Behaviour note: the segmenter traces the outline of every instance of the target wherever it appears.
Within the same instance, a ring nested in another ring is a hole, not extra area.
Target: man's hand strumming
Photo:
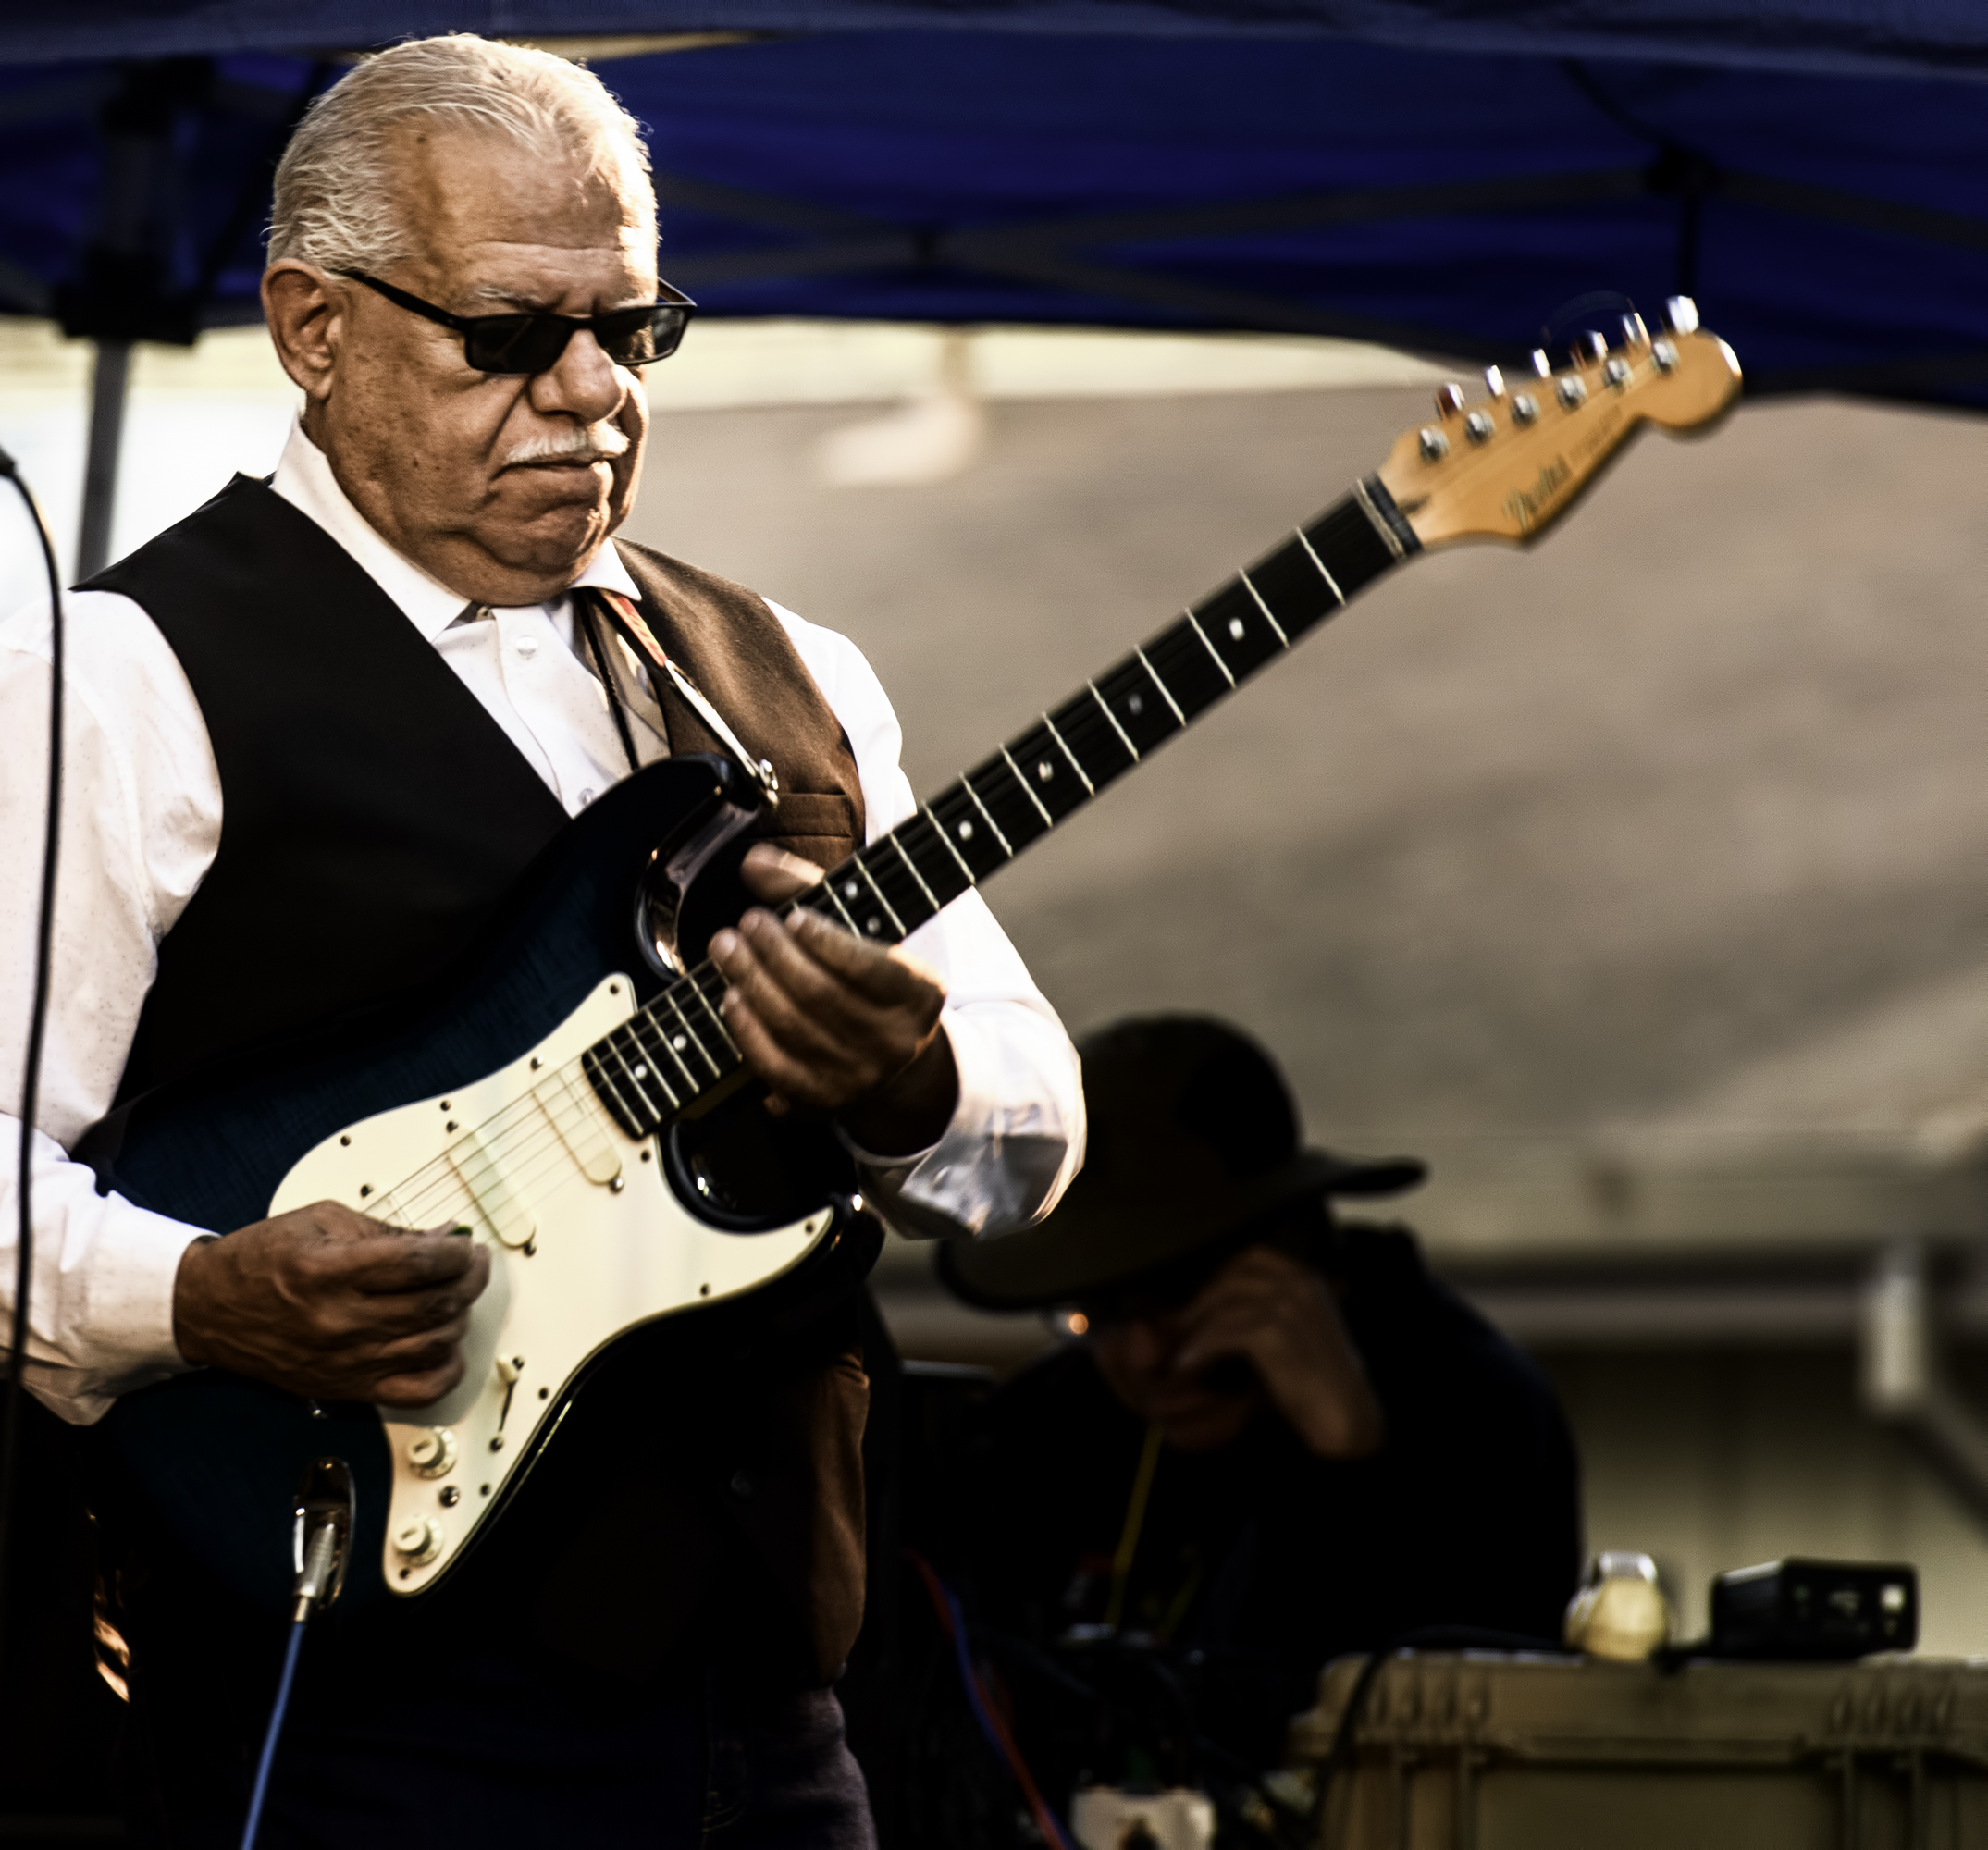
[[[186,1251],[177,1275],[174,1305],[175,1338],[184,1361],[256,1378],[312,1399],[419,1407],[442,1396],[461,1379],[470,1308],[489,1279],[489,1257],[469,1239],[447,1230],[414,1232],[390,1227],[328,1201],[255,1224],[218,1240],[196,1242]]]

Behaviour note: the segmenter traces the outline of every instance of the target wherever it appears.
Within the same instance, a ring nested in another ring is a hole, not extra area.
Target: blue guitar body
[[[113,1190],[140,1205],[224,1235],[289,1207],[332,1198],[400,1226],[466,1225],[492,1252],[493,1274],[465,1345],[471,1375],[446,1401],[414,1413],[310,1401],[217,1370],[196,1371],[122,1397],[105,1424],[119,1466],[180,1543],[238,1593],[274,1610],[286,1605],[292,1576],[290,1500],[307,1465],[329,1454],[350,1463],[358,1504],[347,1602],[432,1587],[523,1489],[532,1464],[609,1351],[633,1330],[748,1297],[771,1308],[854,1282],[872,1264],[882,1233],[803,1163],[760,1162],[733,1195],[687,1115],[657,1136],[631,1137],[590,1092],[580,1070],[582,1052],[665,988],[745,901],[735,876],[758,797],[722,759],[690,756],[655,763],[613,788],[559,834],[451,977],[422,995],[141,1098],[95,1128],[78,1153]],[[764,1120],[748,1096],[733,1115]]]

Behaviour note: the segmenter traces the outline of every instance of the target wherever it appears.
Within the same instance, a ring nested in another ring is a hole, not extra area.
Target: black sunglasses
[[[696,304],[664,282],[661,300],[584,318],[537,313],[459,316],[366,274],[349,269],[337,274],[358,281],[397,305],[463,335],[466,364],[485,374],[532,375],[549,370],[558,363],[574,331],[587,328],[607,357],[617,365],[640,366],[667,358],[677,350]]]

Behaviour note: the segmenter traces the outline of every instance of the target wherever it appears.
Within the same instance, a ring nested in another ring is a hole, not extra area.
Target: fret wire
[[[1043,820],[1045,827],[1054,828],[1056,820],[1038,797],[1015,762],[1007,747],[1003,746],[1000,754],[1023,792]]]
[[[1141,754],[1093,682],[1087,681],[1086,684],[1101,710],[1135,764],[1141,761]]]
[[[945,832],[931,806],[923,804],[901,825],[897,832],[906,852],[924,875],[942,908],[978,884],[968,862],[963,876],[959,877],[961,857],[945,838]],[[936,837],[945,853],[941,855],[926,845],[929,837]]]
[[[976,808],[986,822],[1005,854],[1012,860],[1017,853],[974,789],[968,775],[962,774],[960,783],[973,802]]]
[[[1184,729],[1188,722],[1185,716],[1171,693],[1152,664],[1142,648],[1134,651],[1136,657],[1166,701],[1179,724]]]
[[[1095,796],[1095,789],[1090,778],[1048,714],[1044,712],[1042,717],[1043,724],[1076,772],[1080,780],[1083,783],[1087,796]]]
[[[633,1097],[635,1105],[652,1114],[654,1108],[636,1080],[624,1053],[614,1043],[622,1030],[611,1030],[604,1042],[619,1071],[620,1078]]]
[[[858,855],[853,861],[889,918],[900,939],[908,935],[897,915],[871,872],[862,857]]]
[[[1237,684],[1235,676],[1205,634],[1193,612],[1191,609],[1186,614],[1187,620],[1209,654],[1216,662],[1231,690]]]
[[[1094,796],[1138,762],[1136,752],[1128,749],[1120,732],[1108,711],[1101,715],[1088,682],[1083,691],[1075,694],[1047,717],[1051,723],[1061,728],[1062,739],[1091,778]]]
[[[605,1063],[597,1051],[598,1046],[589,1048],[582,1067],[598,1093],[603,1094],[611,1110],[624,1128],[639,1126],[640,1120],[614,1083]]]
[[[659,1069],[655,1079],[670,1097],[670,1108],[676,1109],[684,1102],[676,1096],[676,1088],[661,1074],[654,1047],[649,1047],[641,1030],[648,1027],[657,1042],[676,1065],[680,1072],[684,1067],[684,1063],[676,1058],[676,1049],[670,1044],[670,1037],[656,1025],[656,1018],[646,1008],[631,1018],[627,1027],[635,1035],[638,1047],[648,1047],[648,1063]],[[691,1073],[683,1073],[687,1079]]]
[[[692,972],[690,980],[692,992],[707,1018],[708,1026],[714,1030],[734,1059],[734,1064],[743,1064],[745,1058],[723,1020],[721,1005],[728,985],[727,979],[713,966],[707,962]],[[715,993],[708,993],[703,986],[707,980],[716,984]],[[731,1068],[721,1066],[718,1069],[721,1079]]]
[[[835,892],[834,881],[833,877],[821,883],[832,904],[850,931],[858,937],[862,935],[854,919],[849,913]]]
[[[1324,563],[1303,530],[1298,528],[1296,535],[1299,542],[1339,604],[1342,609],[1348,600],[1333,575]]]
[[[723,1071],[712,1057],[675,995],[675,990],[682,985],[673,985],[671,990],[665,992],[661,1000],[667,1002],[706,1065],[710,1067],[713,1079],[722,1078]],[[697,985],[693,977],[688,980],[694,992]]]
[[[637,1064],[630,1067],[625,1054],[617,1049],[617,1054],[627,1070],[628,1079],[647,1110],[660,1121],[668,1116],[667,1112],[660,1109],[643,1084],[644,1074],[654,1076],[655,1070],[651,1057],[645,1053]],[[629,1030],[625,1026],[617,1033],[627,1034]],[[637,1052],[641,1051],[637,1041]]]
[[[1148,640],[1148,649],[1155,664],[1165,661],[1179,700],[1197,717],[1226,695],[1231,685],[1217,652],[1211,664],[1211,650],[1205,635],[1190,618],[1184,617],[1168,631]]]
[[[894,830],[885,837],[905,865],[935,915],[944,907],[914,864],[898,837],[897,832]]]
[[[1245,571],[1237,574],[1240,582],[1248,591],[1274,632],[1280,645],[1287,650],[1290,648],[1290,638]]]
[[[669,1099],[672,1110],[679,1108],[682,1104],[658,1061],[654,1048],[648,1045],[641,1030],[645,1023],[653,1028],[645,1011],[634,1016],[625,1026],[625,1030],[631,1035],[638,1048],[644,1052],[648,1067]]]
[[[901,930],[908,934],[930,914],[920,910],[923,899],[914,878],[908,878],[887,836],[881,835],[860,851],[864,869],[895,912]]]
[[[930,804],[922,806],[922,812],[931,823],[941,841],[960,869],[967,881],[969,889],[977,886],[978,881],[971,869],[954,845],[946,829],[940,823]]]
[[[685,1083],[690,1088],[690,1096],[695,1097],[700,1089],[700,1083],[683,1056],[682,1050],[677,1043],[684,1036],[673,1036],[663,1025],[652,1004],[647,1012],[655,1022],[659,1037],[682,1073]]]

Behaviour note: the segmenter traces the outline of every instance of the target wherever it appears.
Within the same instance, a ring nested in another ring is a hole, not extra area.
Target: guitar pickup
[[[493,1131],[492,1141],[487,1142],[481,1130],[472,1130],[449,1147],[446,1155],[474,1203],[476,1214],[493,1239],[512,1249],[527,1247],[536,1235],[536,1217],[528,1200],[509,1180],[503,1167],[501,1143],[524,1141],[517,1132]]]

